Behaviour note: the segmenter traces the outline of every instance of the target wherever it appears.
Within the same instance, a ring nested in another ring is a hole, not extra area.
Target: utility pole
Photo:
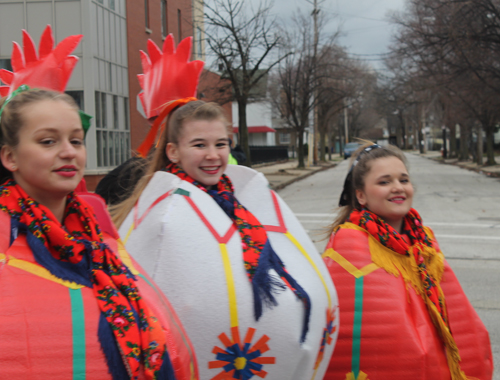
[[[317,6],[317,0],[314,0],[314,8],[312,13],[314,22],[314,66],[313,64],[314,76],[313,78],[314,82],[314,103],[315,101],[314,110],[314,115],[313,138],[313,164],[316,165],[318,161],[318,143],[317,139],[318,125],[318,102],[317,98],[318,94],[317,71],[317,56],[318,38],[319,40],[318,31],[318,19],[319,10]]]

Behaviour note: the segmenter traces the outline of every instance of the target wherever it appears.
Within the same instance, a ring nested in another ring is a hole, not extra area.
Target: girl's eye
[[[205,145],[201,143],[197,144],[195,144],[194,147],[201,148],[205,147]]]
[[[382,185],[386,185],[390,182],[388,181],[380,181],[379,184]]]
[[[224,143],[218,143],[216,146],[220,148],[223,148],[229,145],[228,144],[227,142],[222,142]]]
[[[401,183],[405,183],[405,184],[410,182],[409,179],[404,179],[400,180]]]
[[[73,139],[72,141],[71,139],[71,144],[76,146],[80,146],[84,144],[83,140],[79,139]]]
[[[52,145],[56,142],[55,141],[54,139],[44,139],[40,141],[40,144],[43,145],[48,145],[46,146]]]

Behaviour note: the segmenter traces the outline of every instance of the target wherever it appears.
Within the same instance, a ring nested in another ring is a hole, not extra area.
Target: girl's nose
[[[66,158],[72,158],[76,156],[77,150],[76,152],[76,147],[70,142],[72,141],[64,141],[62,144],[60,154],[61,157]]]

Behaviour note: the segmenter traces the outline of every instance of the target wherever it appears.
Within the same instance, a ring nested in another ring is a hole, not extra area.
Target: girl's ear
[[[166,154],[168,158],[171,162],[176,163],[179,161],[179,151],[177,146],[175,143],[169,142],[166,147]]]
[[[3,166],[8,170],[12,172],[18,171],[17,170],[17,159],[14,151],[12,147],[5,145],[1,148],[0,154],[0,158]]]
[[[361,190],[355,190],[356,197],[358,201],[358,202],[361,206],[365,206],[366,204],[366,197],[363,191]]]

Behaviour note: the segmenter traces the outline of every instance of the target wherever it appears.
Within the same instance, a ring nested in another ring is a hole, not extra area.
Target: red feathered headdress
[[[138,75],[140,85],[143,90],[139,95],[143,108],[148,119],[156,117],[155,121],[144,141],[138,149],[140,155],[145,157],[153,144],[159,128],[166,116],[176,107],[195,100],[198,82],[205,62],[197,60],[189,62],[192,44],[192,37],[184,38],[175,49],[173,36],[171,34],[165,39],[162,52],[152,40],[148,40],[147,46],[149,55],[141,51],[143,74]]]
[[[37,55],[34,43],[30,35],[23,29],[23,42],[24,54],[17,42],[13,42],[13,48],[11,61],[13,72],[4,69],[0,70],[0,80],[4,82],[8,86],[0,86],[0,96],[10,95],[14,91],[21,85],[27,85],[33,88],[42,88],[49,89],[60,92],[64,92],[72,72],[78,60],[78,57],[69,55],[76,47],[83,36],[79,35],[70,36],[61,41],[54,49],[54,40],[51,27],[48,24],[41,36],[39,47],[39,51]]]

